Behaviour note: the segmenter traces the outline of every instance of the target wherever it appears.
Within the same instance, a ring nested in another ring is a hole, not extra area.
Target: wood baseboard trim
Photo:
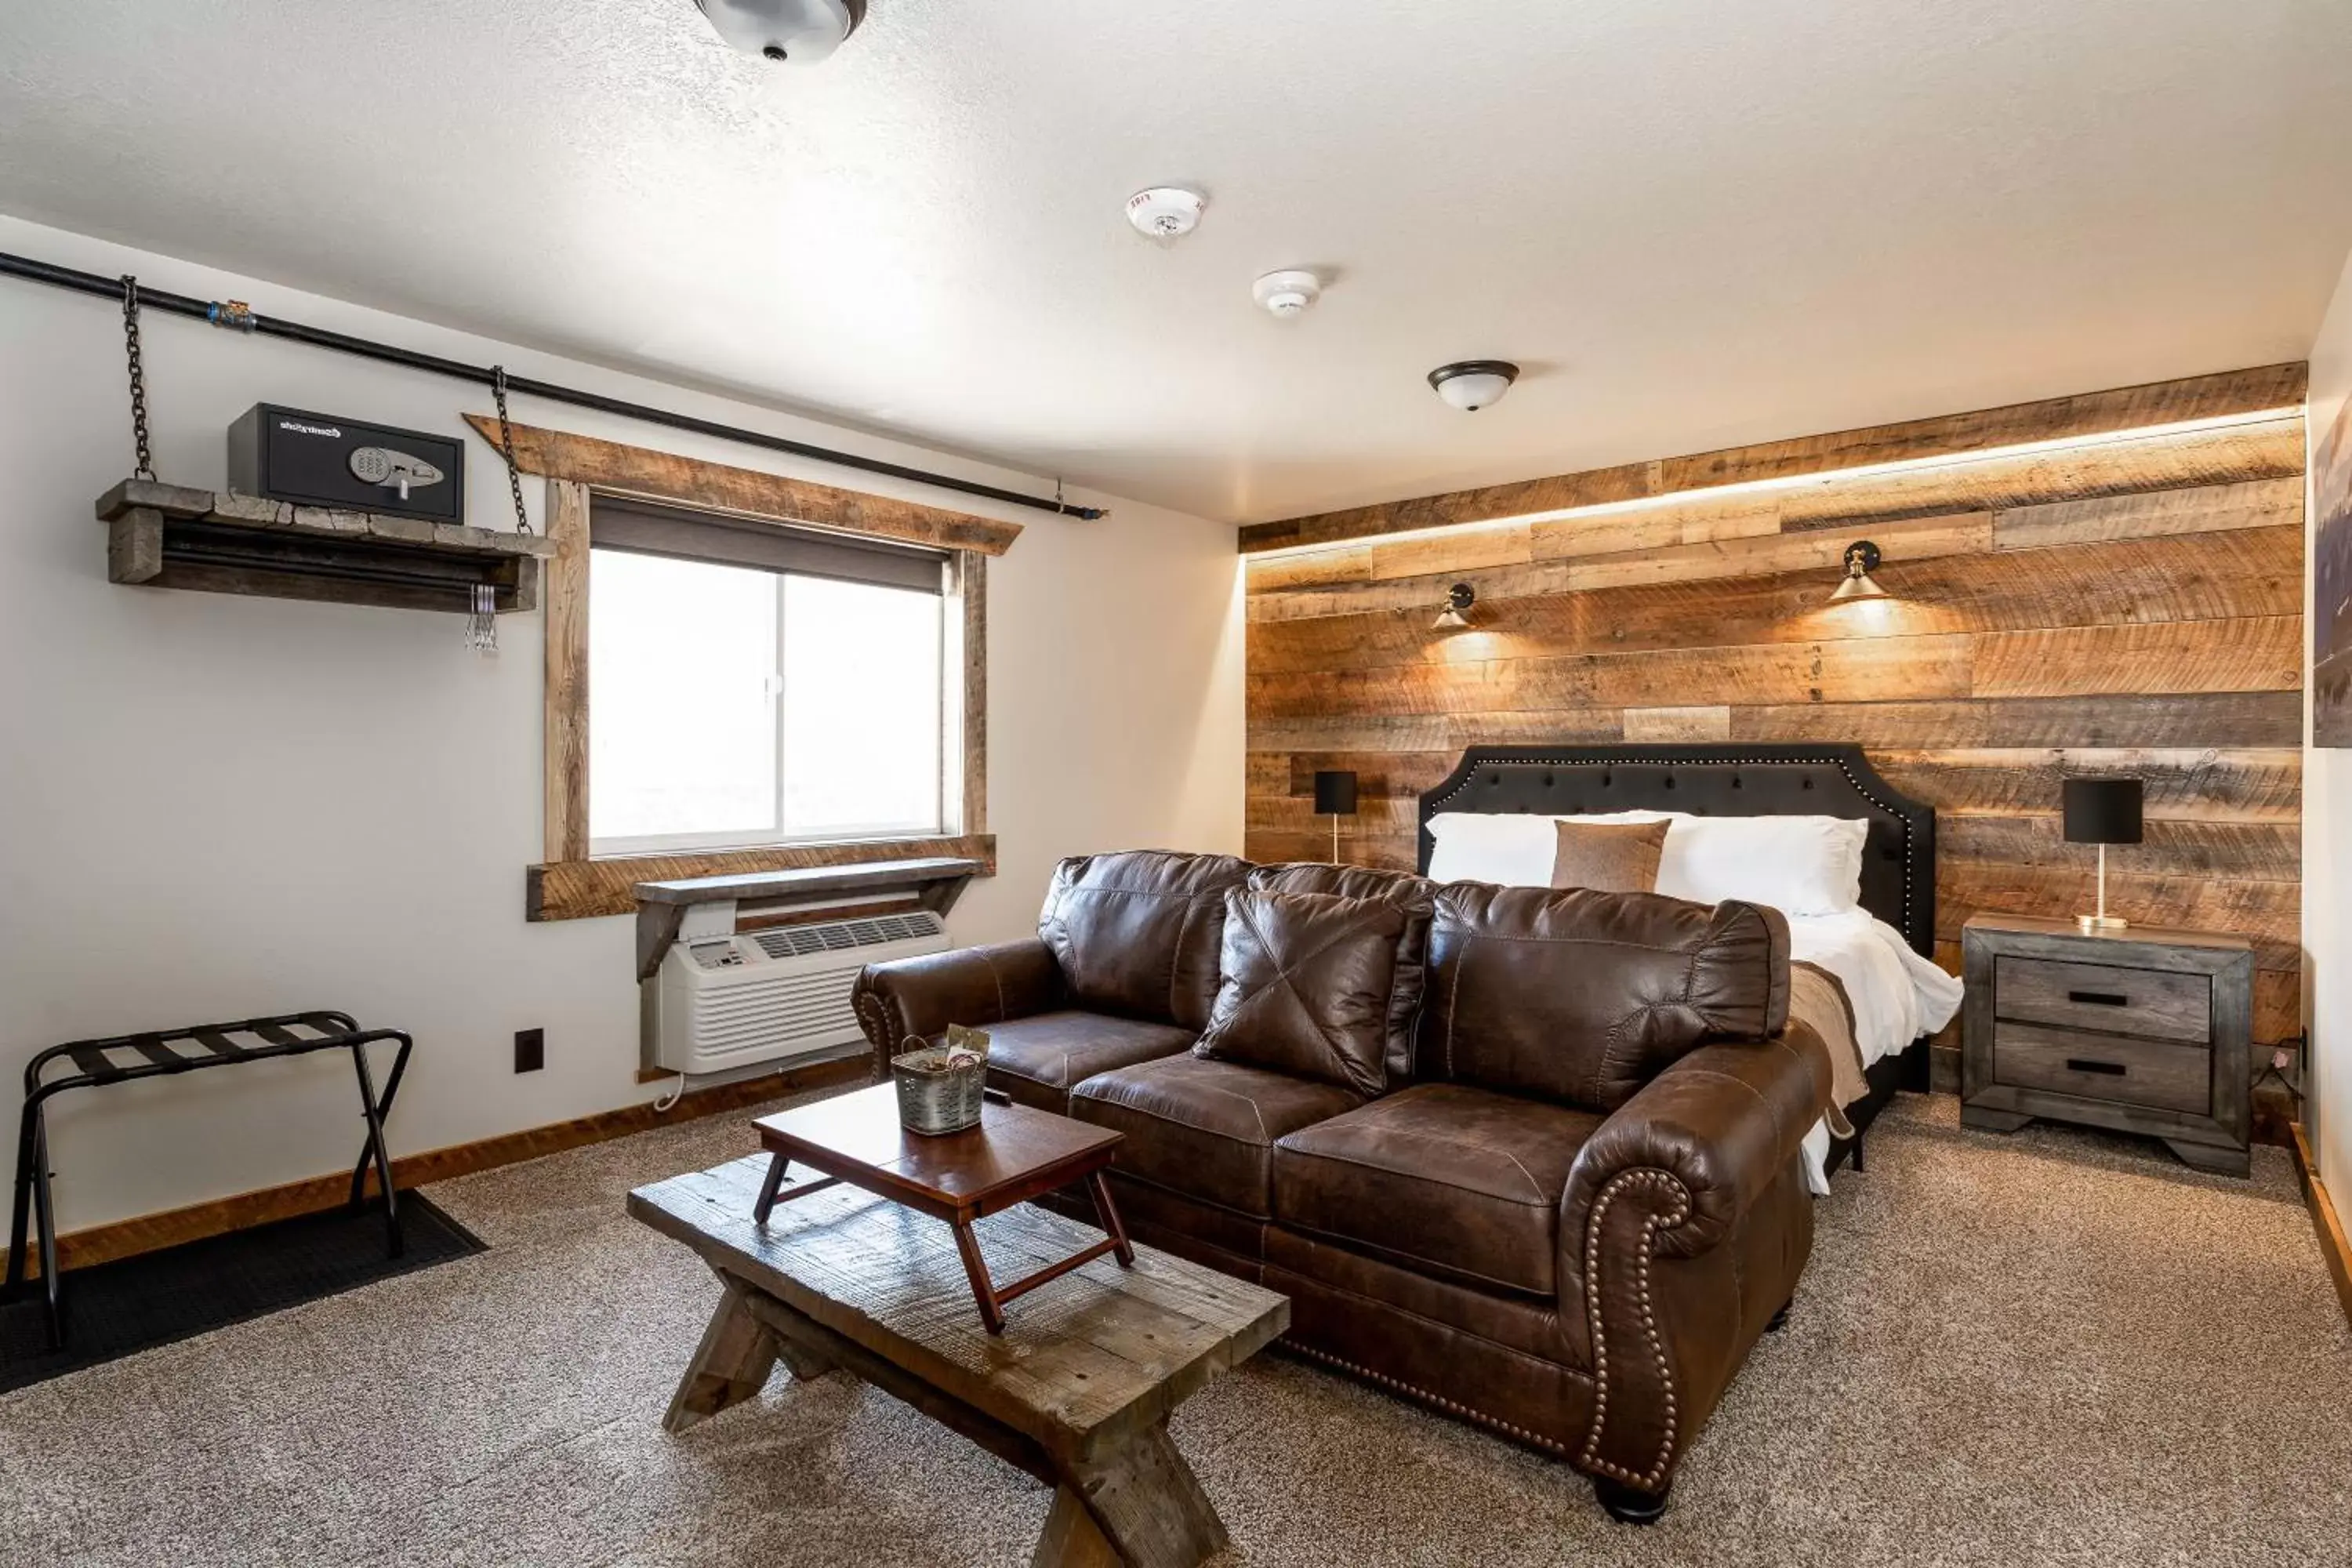
[[[677,1122],[722,1114],[780,1097],[863,1081],[871,1075],[871,1052],[862,1044],[849,1054],[688,1092],[667,1111],[656,1111],[649,1102],[394,1159],[394,1181],[404,1189],[515,1163]],[[349,1178],[347,1171],[68,1233],[58,1237],[59,1266],[67,1271],[213,1236],[333,1208],[347,1200]]]
[[[2298,1121],[2292,1129],[2296,1172],[2320,1246],[2347,1322],[2352,1322],[2352,1244],[2328,1192],[2320,1180],[2306,1132]]]

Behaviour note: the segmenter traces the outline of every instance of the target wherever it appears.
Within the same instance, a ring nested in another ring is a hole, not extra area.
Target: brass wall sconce
[[[1475,591],[1468,583],[1457,583],[1452,586],[1441,612],[1433,623],[1433,630],[1454,630],[1467,628],[1470,624],[1465,614],[1475,602]]]
[[[1888,597],[1887,592],[1875,583],[1871,574],[1882,563],[1882,552],[1874,543],[1865,540],[1849,544],[1843,553],[1844,576],[1831,596],[1831,604],[1859,602]]]

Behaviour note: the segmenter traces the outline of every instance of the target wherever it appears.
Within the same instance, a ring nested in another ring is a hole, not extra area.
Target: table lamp
[[[1316,814],[1331,816],[1333,863],[1339,863],[1339,819],[1341,816],[1356,814],[1358,795],[1357,775],[1353,771],[1335,770],[1318,770],[1314,775],[1314,801]]]
[[[2063,784],[2063,826],[2066,842],[2098,845],[2097,912],[2077,916],[2077,927],[2085,932],[2122,930],[2128,924],[2123,918],[2108,916],[2105,891],[2105,849],[2109,844],[2136,844],[2142,841],[2142,781],[2137,778],[2103,777],[2067,778]]]

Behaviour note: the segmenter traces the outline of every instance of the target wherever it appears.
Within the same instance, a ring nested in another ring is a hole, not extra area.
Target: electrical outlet
[[[545,1065],[545,1040],[543,1028],[535,1027],[517,1031],[514,1037],[514,1070],[517,1074],[541,1070]]]

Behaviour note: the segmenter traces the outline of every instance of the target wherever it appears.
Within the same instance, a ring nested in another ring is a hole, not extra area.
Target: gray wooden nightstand
[[[2007,1132],[2037,1117],[2161,1138],[2183,1161],[2200,1170],[2241,1175],[2250,1171],[2250,1042],[2253,950],[2241,936],[2151,928],[2084,933],[2069,921],[1980,914],[1965,923],[1962,1121],[1969,1127]]]

